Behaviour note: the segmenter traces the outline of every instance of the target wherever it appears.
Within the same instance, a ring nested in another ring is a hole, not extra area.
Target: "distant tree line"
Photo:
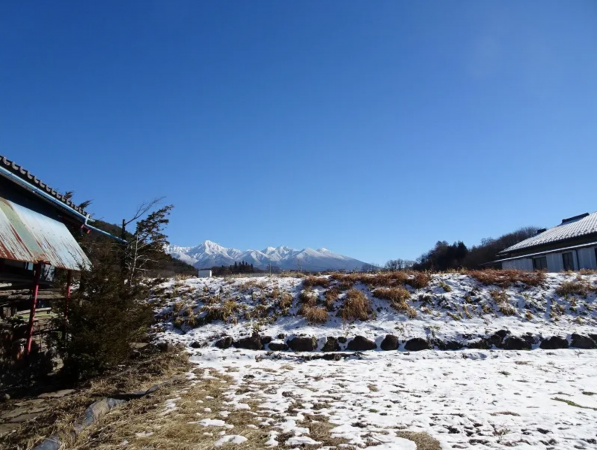
[[[241,263],[236,262],[232,265],[227,266],[223,265],[219,266],[215,266],[211,268],[213,276],[221,276],[235,274],[257,273],[264,272],[254,268],[253,264],[250,264],[244,261],[239,262]]]
[[[391,271],[411,269],[421,271],[429,270],[434,271],[443,271],[460,268],[471,269],[478,269],[486,267],[490,263],[498,259],[498,252],[537,234],[538,228],[534,227],[526,227],[496,238],[487,238],[482,240],[480,244],[469,248],[461,240],[450,244],[445,241],[438,241],[434,248],[423,254],[415,262],[398,259],[388,261],[384,268]]]

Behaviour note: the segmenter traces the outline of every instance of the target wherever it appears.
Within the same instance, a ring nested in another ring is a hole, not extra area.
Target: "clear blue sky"
[[[94,216],[115,222],[130,215],[139,202],[161,195],[175,205],[168,232],[173,243],[192,246],[206,239],[241,249],[269,246],[323,247],[370,262],[384,263],[388,258],[415,258],[441,240],[463,240],[468,246],[527,225],[552,226],[564,217],[597,209],[597,1],[297,1],[130,1],[63,2],[59,1],[1,2],[0,7],[0,151],[61,191],[74,190],[78,201],[93,199]]]

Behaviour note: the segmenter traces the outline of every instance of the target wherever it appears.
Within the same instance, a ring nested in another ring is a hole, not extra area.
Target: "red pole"
[[[65,340],[66,338],[67,324],[68,320],[69,302],[71,294],[72,274],[72,270],[69,270],[67,274],[66,300],[65,306],[64,323],[63,339]]]
[[[36,263],[34,267],[34,276],[33,295],[30,314],[28,330],[28,334],[26,350],[25,354],[28,356],[31,350],[33,335],[33,327],[39,289],[39,281],[41,273],[42,263]]]

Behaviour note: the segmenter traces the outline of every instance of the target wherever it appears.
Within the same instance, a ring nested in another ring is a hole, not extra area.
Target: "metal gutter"
[[[0,175],[2,175],[33,193],[38,195],[83,220],[86,227],[94,231],[126,244],[126,241],[109,233],[92,226],[87,222],[95,220],[88,215],[82,214],[71,207],[38,188],[30,184],[26,181],[11,172],[5,168],[0,166]]]

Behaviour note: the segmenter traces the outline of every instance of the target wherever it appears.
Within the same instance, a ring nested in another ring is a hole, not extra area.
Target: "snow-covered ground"
[[[160,328],[170,342],[211,344],[225,334],[236,340],[256,332],[274,338],[283,334],[287,339],[296,335],[316,337],[320,350],[327,336],[351,338],[360,335],[380,343],[386,334],[395,335],[402,340],[420,337],[430,341],[436,340],[466,342],[490,335],[499,330],[508,330],[512,335],[519,336],[529,333],[534,336],[559,336],[570,339],[572,333],[597,334],[597,275],[561,274],[547,274],[542,286],[530,287],[518,283],[506,288],[484,285],[471,276],[458,273],[434,274],[428,286],[417,289],[404,285],[410,294],[409,304],[417,314],[412,318],[392,307],[389,300],[375,298],[375,290],[362,283],[356,283],[353,287],[364,293],[371,303],[371,314],[368,320],[347,321],[338,316],[347,291],[342,290],[330,309],[327,322],[320,324],[309,323],[301,314],[299,296],[303,289],[303,279],[290,277],[232,278],[197,278],[180,281],[170,281],[161,286],[152,299],[161,320]],[[563,283],[582,283],[590,288],[587,295],[558,296],[555,291]],[[308,288],[323,306],[327,290],[340,286],[338,282],[332,280],[327,287],[315,286]],[[222,310],[224,303],[232,312],[226,320],[205,321],[205,317],[215,310]],[[278,305],[283,294],[291,295],[292,305],[284,311]]]
[[[227,374],[235,381],[225,384],[222,410],[233,411],[253,405],[246,427],[258,427],[268,433],[266,447],[295,448],[307,443],[312,448],[324,448],[309,433],[309,429],[302,425],[308,416],[329,423],[331,436],[345,439],[344,448],[415,450],[416,444],[400,436],[401,432],[425,432],[440,442],[442,449],[474,448],[485,449],[597,449],[597,359],[591,350],[522,351],[486,350],[464,350],[457,352],[428,351],[412,353],[392,352],[369,352],[340,361],[302,360],[298,355],[288,353],[268,354],[243,350],[223,350],[208,348],[193,351],[192,361],[198,366],[198,378]],[[226,442],[234,442],[242,449],[244,426],[231,427],[226,422],[228,413],[204,410],[198,405],[198,424],[214,427]],[[206,418],[214,415],[218,414],[218,420]]]

